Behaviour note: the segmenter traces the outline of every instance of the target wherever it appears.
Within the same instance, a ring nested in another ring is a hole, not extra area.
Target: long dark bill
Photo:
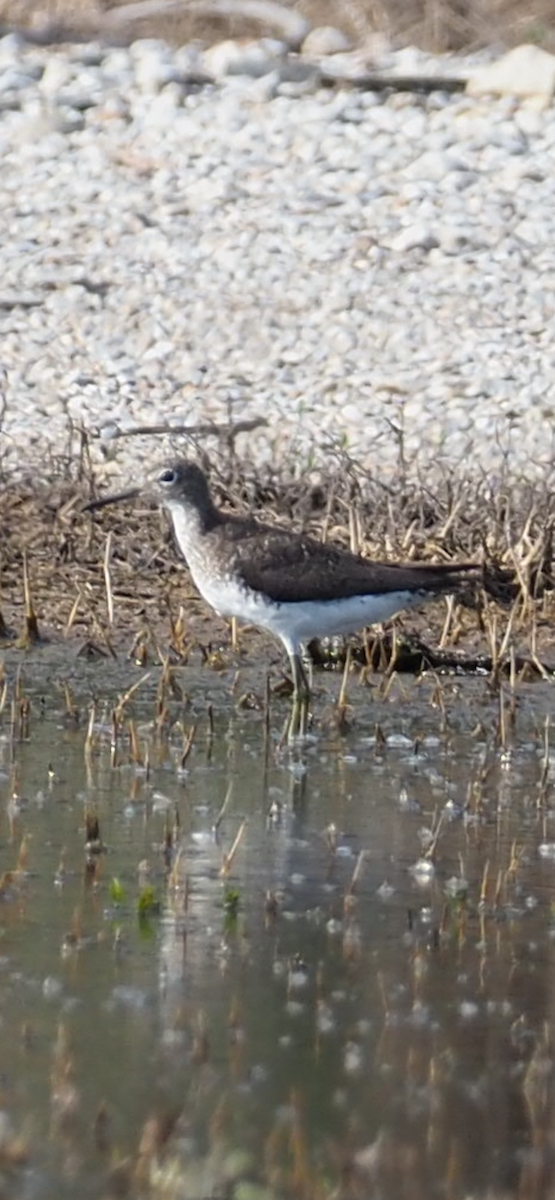
[[[83,506],[82,511],[85,512],[94,511],[109,505],[134,498],[139,495],[142,489],[137,487],[123,492],[106,496],[90,502]]]

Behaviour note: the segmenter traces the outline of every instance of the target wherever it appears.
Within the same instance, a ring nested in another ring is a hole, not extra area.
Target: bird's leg
[[[293,741],[296,736],[304,737],[307,731],[310,696],[310,686],[300,653],[291,653],[290,657],[293,679],[293,697],[291,715],[288,734],[288,739]]]
[[[310,686],[303,662],[301,654],[295,653],[291,658],[293,674],[294,690],[295,694],[309,701],[310,697]]]
[[[300,687],[298,687],[299,703],[299,736],[302,738],[306,736],[308,724],[310,697],[310,686],[303,662],[302,657],[298,654],[296,664],[299,676]]]

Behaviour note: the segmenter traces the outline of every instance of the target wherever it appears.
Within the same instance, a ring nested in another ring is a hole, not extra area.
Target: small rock
[[[144,57],[158,56],[161,60],[170,61],[171,57],[171,52],[166,42],[161,39],[151,38],[140,38],[133,42],[129,48],[129,53],[131,57],[138,60]]]
[[[329,79],[346,80],[355,80],[366,77],[368,73],[367,56],[357,49],[352,51],[338,51],[331,55],[326,56],[326,62],[321,64],[325,77]]]
[[[352,49],[352,43],[345,33],[333,26],[317,26],[309,32],[302,45],[301,50],[302,55],[308,58],[317,58],[347,52]]]
[[[0,63],[7,61],[11,64],[13,60],[18,59],[19,55],[26,49],[27,45],[24,35],[16,32],[13,32],[0,39]]]
[[[445,227],[439,230],[439,244],[444,254],[452,256],[468,250],[472,243],[472,230],[460,227]]]
[[[303,84],[314,84],[319,81],[320,75],[318,68],[315,64],[303,61],[295,56],[290,56],[281,61],[277,70],[278,76],[280,83]]]
[[[0,73],[0,94],[4,94],[10,92],[17,92],[32,88],[33,84],[36,80],[36,76],[34,77],[29,73],[14,68]]]
[[[184,84],[187,78],[182,71],[172,63],[168,63],[156,56],[144,56],[138,60],[135,75],[137,85],[142,92],[148,94],[156,94],[171,83]]]
[[[262,39],[242,42],[233,40],[222,41],[207,49],[203,56],[204,68],[217,79],[230,75],[245,75],[254,78],[259,78],[273,71],[287,54],[286,44],[276,39],[262,38]]]
[[[555,92],[555,57],[537,46],[524,44],[515,48],[495,62],[479,68],[470,78],[466,87],[467,95],[480,96],[492,94],[525,97],[541,97],[546,105],[551,101]]]
[[[525,107],[523,105],[515,115],[515,122],[517,126],[527,137],[536,136],[541,133],[543,126],[543,121],[539,112],[535,108]]]
[[[91,67],[97,67],[101,65],[108,52],[106,48],[100,43],[89,43],[81,46],[79,45],[72,49],[72,55],[73,61],[80,63],[84,66]]]
[[[416,222],[414,225],[408,226],[401,231],[390,243],[390,248],[395,251],[403,253],[415,249],[421,249],[427,251],[436,248],[439,244],[437,236],[426,226]]]
[[[51,57],[46,66],[39,85],[42,92],[49,97],[53,96],[74,79],[74,71],[70,63],[60,58]]]
[[[89,90],[87,91],[69,91],[57,94],[55,98],[55,103],[60,106],[78,112],[84,112],[99,105],[102,101],[102,93],[99,91],[95,92]]]

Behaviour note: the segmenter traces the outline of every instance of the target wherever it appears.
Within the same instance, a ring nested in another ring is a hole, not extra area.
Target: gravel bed
[[[51,49],[28,45],[12,34],[0,41],[0,360],[8,376],[0,449],[11,462],[40,465],[46,446],[65,447],[69,422],[83,423],[103,434],[93,446],[113,474],[136,471],[161,442],[151,437],[111,439],[115,425],[266,419],[267,427],[244,436],[250,453],[261,463],[294,451],[301,469],[339,443],[364,464],[388,473],[402,452],[425,466],[442,461],[498,469],[506,452],[527,471],[543,470],[553,457],[555,260],[555,111],[508,100],[478,100],[437,90],[426,96],[318,88],[309,77],[292,79],[274,70],[260,77],[230,76],[213,85],[193,82],[202,65],[193,47],[174,50],[150,40],[119,49],[93,44]]]

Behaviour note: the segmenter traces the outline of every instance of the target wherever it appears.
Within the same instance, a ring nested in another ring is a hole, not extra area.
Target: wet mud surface
[[[349,460],[299,477],[282,465],[260,474],[247,462],[216,456],[209,465],[215,500],[225,508],[329,540],[374,558],[399,561],[476,562],[483,566],[483,587],[466,588],[455,600],[435,602],[418,612],[402,615],[383,637],[375,631],[354,643],[353,663],[379,670],[419,671],[424,668],[512,673],[526,679],[549,677],[555,665],[555,579],[552,562],[555,492],[549,475],[532,486],[523,479],[497,481],[494,493],[488,481],[450,474],[431,485],[404,471],[387,486]],[[67,647],[67,655],[129,658],[142,664],[201,660],[215,666],[221,651],[226,659],[231,642],[229,626],[217,618],[200,599],[177,552],[167,519],[145,502],[110,507],[92,516],[82,512],[83,503],[107,491],[87,457],[63,468],[55,462],[43,478],[9,479],[0,490],[0,516],[3,534],[0,568],[0,639],[3,648],[49,643]],[[284,656],[272,640],[252,629],[239,640],[241,662],[284,664]],[[315,663],[341,666],[345,654],[341,645],[313,647]]]

